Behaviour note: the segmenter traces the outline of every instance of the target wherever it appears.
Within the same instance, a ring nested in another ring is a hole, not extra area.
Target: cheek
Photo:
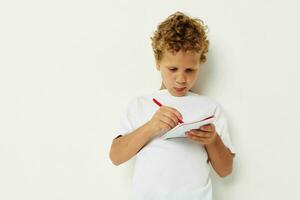
[[[163,77],[163,82],[168,84],[168,83],[173,81],[174,78],[173,75],[167,72],[163,72],[165,73],[161,73],[162,79]]]
[[[175,76],[173,76],[175,75],[169,72],[165,72],[164,74],[164,78],[167,80],[173,80]]]
[[[195,73],[188,76],[189,83],[190,82],[194,82],[197,78],[197,74]]]

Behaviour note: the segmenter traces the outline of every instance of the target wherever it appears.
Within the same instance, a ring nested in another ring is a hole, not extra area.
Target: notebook
[[[179,124],[175,127],[161,136],[164,139],[168,139],[182,137],[187,137],[185,134],[186,132],[191,130],[192,129],[199,129],[201,126],[209,124],[214,122],[215,120],[216,119],[214,115],[211,115],[211,116],[203,118],[203,119],[192,122],[187,123]]]

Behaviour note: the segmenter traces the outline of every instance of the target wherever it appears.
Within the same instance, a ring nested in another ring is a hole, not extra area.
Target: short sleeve
[[[227,119],[223,110],[220,104],[217,104],[215,115],[216,119],[214,123],[216,130],[223,142],[226,147],[230,149],[230,151],[234,154],[236,154],[236,151],[234,146],[232,143],[229,132],[228,126]]]
[[[122,114],[119,122],[119,126],[113,134],[114,134],[114,138],[115,138],[121,135],[125,135],[131,132],[135,129],[135,120],[137,109],[137,98],[130,100],[127,104],[125,111]]]

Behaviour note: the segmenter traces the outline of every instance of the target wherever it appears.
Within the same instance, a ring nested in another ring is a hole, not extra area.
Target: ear
[[[200,60],[199,62],[199,66],[203,65],[206,61]]]
[[[158,61],[156,61],[156,68],[159,72],[160,70],[160,65]]]

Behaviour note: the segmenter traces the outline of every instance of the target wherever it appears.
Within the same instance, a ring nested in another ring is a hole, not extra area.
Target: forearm
[[[128,134],[113,140],[110,151],[110,158],[113,163],[113,164],[117,165],[121,164],[125,162],[131,158],[145,145],[151,140],[153,134],[152,134],[150,129],[148,123],[145,124],[134,131]]]
[[[232,170],[233,160],[233,156],[229,149],[225,146],[221,139],[219,135],[217,134],[215,142],[212,143],[208,145],[205,145],[206,150],[208,154],[208,156],[212,166],[219,176],[224,177],[230,174]]]

